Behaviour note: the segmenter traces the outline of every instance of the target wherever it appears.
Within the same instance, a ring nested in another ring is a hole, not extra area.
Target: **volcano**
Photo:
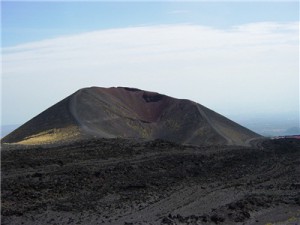
[[[41,113],[2,139],[2,143],[13,143],[30,145],[33,144],[57,144],[65,142],[80,140],[88,138],[116,138],[150,140],[159,139],[184,144],[198,145],[209,144],[232,145],[247,145],[248,141],[259,136],[259,135],[251,131],[215,112],[195,102],[184,99],[177,99],[161,94],[142,90],[134,88],[120,87],[105,88],[95,87],[91,87],[79,90]]]
[[[41,224],[69,224],[136,225],[204,224],[208,225],[249,224],[300,224],[299,206],[300,170],[300,141],[295,138],[270,139],[262,137],[207,108],[197,103],[187,100],[176,99],[162,94],[131,88],[101,88],[93,87],[79,90],[38,115],[1,140],[1,224],[10,225],[22,224],[26,225]]]

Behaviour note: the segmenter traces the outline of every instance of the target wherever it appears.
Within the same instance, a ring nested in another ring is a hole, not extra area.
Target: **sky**
[[[182,2],[178,1],[146,2],[64,2],[60,1],[50,2],[27,2],[1,1],[2,71],[1,75],[2,91],[2,125],[22,124],[54,104],[81,88],[92,86],[106,87],[127,86],[157,92],[178,98],[193,100],[233,119],[242,116],[275,114],[295,117],[299,124],[299,1],[270,1],[266,2],[250,1]]]

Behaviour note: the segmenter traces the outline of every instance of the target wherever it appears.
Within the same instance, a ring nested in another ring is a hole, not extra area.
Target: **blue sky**
[[[273,21],[280,22],[297,21],[299,18],[299,4],[297,1],[291,2],[235,2],[192,2],[188,3],[180,2],[146,2],[142,3],[132,2],[114,2],[110,3],[104,2],[4,2],[2,4],[2,45],[5,47],[27,42],[56,37],[62,35],[67,35],[102,29],[164,24],[191,23],[223,28],[241,24],[265,21]]]
[[[2,124],[22,124],[47,108],[81,88],[91,86],[109,87],[114,86],[128,86],[162,93],[178,98],[191,99],[233,119],[243,116],[272,114],[292,116],[295,121],[299,120],[299,59],[299,2],[227,2],[143,2],[52,2],[44,3],[38,2],[2,2],[2,111]]]

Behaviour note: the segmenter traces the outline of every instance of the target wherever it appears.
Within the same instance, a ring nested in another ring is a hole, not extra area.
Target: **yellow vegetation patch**
[[[22,140],[14,144],[32,145],[41,144],[49,144],[61,141],[66,141],[74,138],[80,134],[79,130],[78,128],[74,126],[69,126],[71,127],[63,128],[53,129],[45,131],[42,132],[34,135],[29,136]]]

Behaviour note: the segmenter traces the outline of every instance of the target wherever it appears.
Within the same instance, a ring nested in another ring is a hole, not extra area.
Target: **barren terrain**
[[[58,146],[51,145],[33,146],[2,144],[2,169],[2,194],[1,206],[2,224],[110,224],[114,225],[123,224],[242,224],[298,224],[300,220],[300,144],[297,139],[281,139],[277,140],[257,139],[251,141],[252,147],[213,145],[194,146],[177,144],[161,140],[143,141],[124,139],[90,139]]]

